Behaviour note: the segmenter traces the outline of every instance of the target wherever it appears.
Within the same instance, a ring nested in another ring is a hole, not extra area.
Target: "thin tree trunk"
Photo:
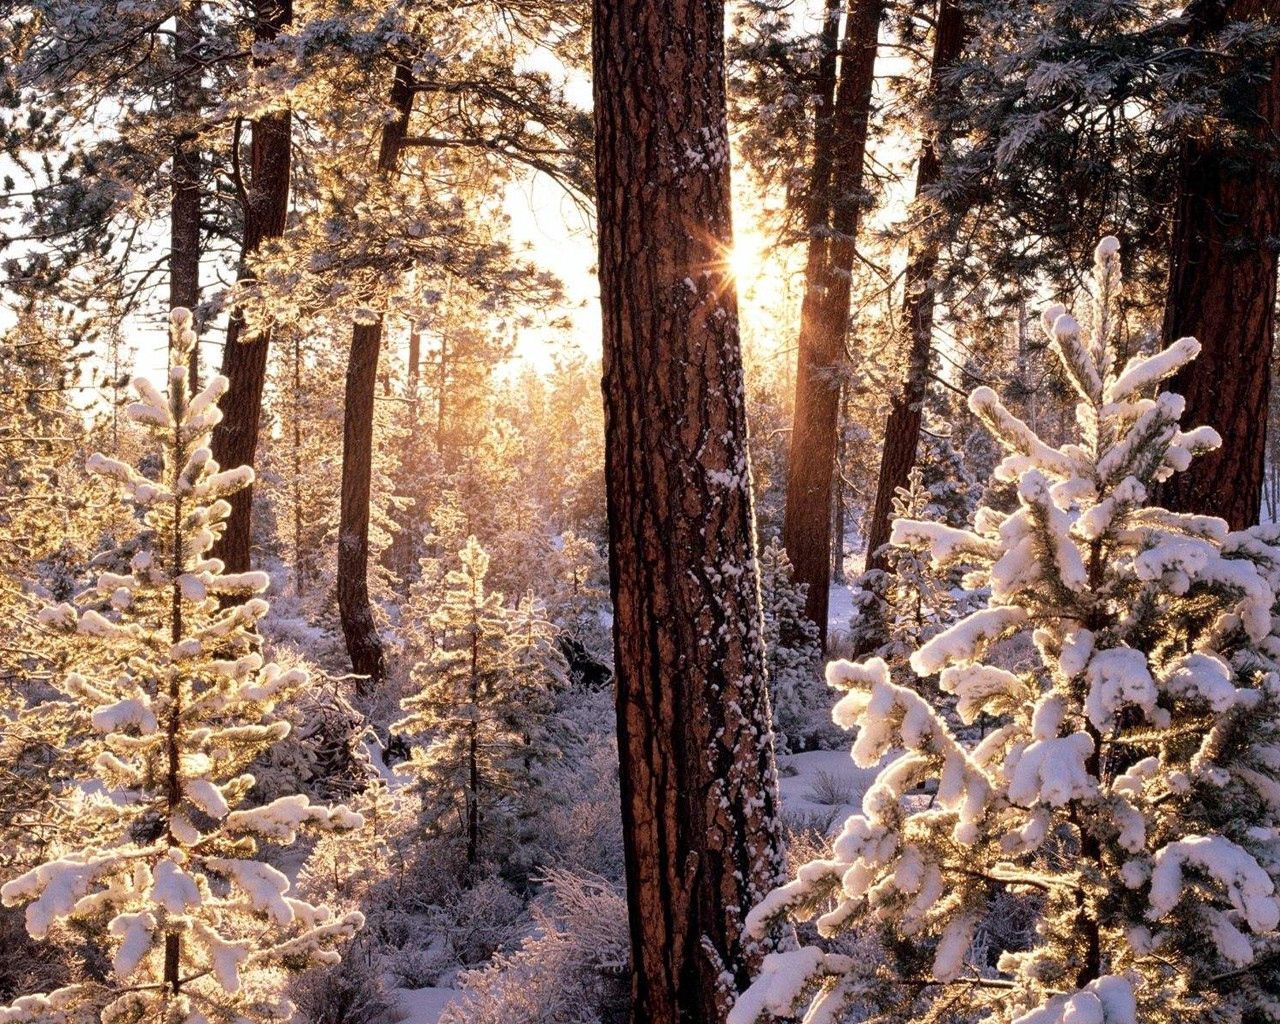
[[[170,213],[169,308],[184,307],[196,314],[200,296],[199,272],[200,256],[200,161],[196,128],[200,112],[201,85],[198,58],[200,43],[199,4],[190,0],[182,0],[175,17],[174,44],[173,112],[178,124],[172,147]],[[189,366],[189,385],[194,395],[198,389],[198,344],[192,347]],[[192,322],[198,334],[200,323],[198,318]]]
[[[421,335],[415,323],[410,330],[407,360],[407,380],[406,389],[413,413],[413,419],[415,427],[417,420],[417,407],[421,354]]]
[[[472,715],[467,725],[468,733],[467,843],[467,867],[474,873],[479,861],[479,773],[477,723],[479,698],[478,675],[479,624],[476,620],[473,624],[471,640],[471,669],[469,683]]]
[[[890,536],[892,503],[896,490],[907,486],[908,477],[916,461],[927,382],[936,301],[935,282],[939,253],[939,243],[934,226],[927,226],[920,237],[912,241],[905,277],[904,316],[909,341],[906,373],[899,392],[893,398],[886,426],[875,499],[867,533],[867,569],[887,570],[886,546]],[[941,74],[958,58],[964,41],[963,14],[956,0],[939,0],[931,68],[931,90],[939,90]],[[928,133],[921,143],[915,189],[917,205],[926,198],[929,189],[939,181],[941,170],[938,141]]]
[[[293,351],[293,380],[292,411],[293,419],[292,442],[292,456],[293,526],[295,593],[300,598],[305,594],[308,580],[307,566],[303,556],[302,467],[302,427],[301,423],[302,403],[301,376],[301,333],[295,329]]]
[[[632,946],[632,1020],[641,1024],[720,1021],[761,953],[741,935],[742,917],[781,876],[776,781],[763,648],[736,295],[723,258],[732,241],[728,140],[724,105],[723,0],[595,0],[593,25],[600,272],[603,317],[606,462],[623,822]]]
[[[844,429],[838,428],[836,456],[833,478],[833,518],[831,579],[833,583],[845,584],[844,559],[845,551],[844,542],[846,530],[846,505],[845,482],[843,468],[846,457],[846,435]],[[839,422],[843,423],[847,415],[847,398],[842,387],[840,402],[841,408]]]
[[[172,848],[179,845],[174,833],[174,822],[183,798],[179,736],[181,728],[181,680],[178,672],[170,669],[167,690],[168,702],[166,724],[166,799],[165,824],[167,841]],[[175,491],[170,541],[171,546],[169,570],[172,581],[170,604],[170,643],[176,646],[184,639],[184,620],[180,579],[186,571],[183,544],[184,505],[181,493]],[[180,991],[181,933],[171,929],[165,936],[163,973],[163,983],[175,996]],[[173,429],[173,446],[174,466],[181,467],[186,463],[188,450],[182,431],[181,417],[176,417]],[[189,400],[190,395],[180,397],[178,412],[184,412]]]
[[[243,314],[239,309],[231,310],[221,372],[229,379],[229,390],[221,405],[224,417],[212,434],[212,450],[215,460],[227,468],[255,463],[269,344],[269,331],[254,332],[245,338]],[[251,131],[249,174],[243,201],[244,233],[238,275],[239,283],[251,281],[254,275],[248,262],[265,240],[283,235],[288,211],[291,158],[291,113],[286,110],[267,113],[254,121]],[[225,562],[229,572],[244,572],[250,568],[252,487],[247,487],[228,498],[232,508],[224,534],[213,552]],[[255,15],[255,38],[260,41],[271,41],[292,19],[292,0],[257,0]]]
[[[1183,142],[1172,232],[1170,270],[1163,331],[1165,342],[1194,335],[1202,344],[1201,356],[1176,375],[1170,388],[1187,398],[1183,424],[1212,426],[1223,438],[1220,450],[1193,460],[1190,470],[1174,475],[1161,490],[1161,503],[1174,510],[1221,516],[1236,530],[1258,522],[1262,489],[1277,272],[1276,238],[1280,236],[1280,177],[1276,169],[1276,139],[1280,129],[1280,56],[1277,52],[1265,69],[1270,75],[1252,86],[1256,94],[1243,98],[1249,109],[1241,141],[1218,130]],[[1192,44],[1199,44],[1230,21],[1275,21],[1280,15],[1278,0],[1195,2],[1188,7]]]
[[[353,672],[362,678],[356,689],[363,694],[381,683],[386,672],[382,644],[376,629],[368,589],[369,533],[372,469],[373,412],[383,328],[381,317],[376,323],[354,325],[345,388],[343,449],[337,580],[340,619]],[[399,117],[383,129],[377,164],[377,172],[386,176],[395,169],[407,132],[413,101],[412,75],[407,65],[397,66],[389,101]]]
[[[405,394],[409,424],[410,436],[416,437],[420,426],[418,391],[419,387],[421,352],[421,336],[415,320],[410,326],[408,342]],[[412,572],[418,517],[410,514],[396,533],[391,543],[390,558],[393,569],[402,582],[403,592],[407,596]]]
[[[783,542],[799,582],[807,585],[806,614],[817,624],[823,645],[826,641],[831,557],[831,512],[839,413],[840,380],[850,308],[851,276],[862,198],[862,183],[878,36],[884,0],[855,0],[848,9],[837,76],[829,76],[830,51],[823,55],[818,89],[832,88],[830,103],[821,92],[815,130],[809,213],[810,238],[798,345],[795,402],[789,452]],[[822,40],[830,46],[833,19],[838,19],[840,4],[829,3]]]
[[[440,336],[436,387],[437,397],[437,413],[436,436],[437,453],[441,455],[445,470],[451,472],[456,466],[456,452],[446,444],[446,396],[448,376],[448,330],[442,330]],[[454,458],[445,457],[446,451],[454,452]]]

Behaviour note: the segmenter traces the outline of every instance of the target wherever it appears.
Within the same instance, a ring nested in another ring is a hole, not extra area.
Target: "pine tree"
[[[113,1024],[157,1020],[201,1024],[288,1019],[292,1011],[280,988],[285,972],[338,959],[332,946],[362,925],[360,913],[337,915],[291,896],[286,875],[256,857],[261,843],[290,844],[302,828],[358,828],[362,819],[344,807],[313,806],[304,795],[284,796],[264,806],[241,807],[254,782],[249,763],[287,734],[289,726],[273,713],[278,704],[307,685],[307,673],[264,663],[254,626],[267,611],[265,573],[228,574],[208,553],[230,513],[226,496],[250,483],[248,467],[220,470],[207,448],[227,379],[218,376],[194,398],[188,390],[187,365],[195,339],[190,311],[179,308],[172,313],[172,356],[167,395],[140,377],[128,416],[150,436],[164,456],[158,477],[151,479],[125,463],[96,453],[88,469],[114,482],[142,513],[146,541],[132,558],[129,574],[104,572],[76,607],[67,603],[48,607],[40,617],[48,628],[67,632],[67,644],[86,649],[92,670],[73,671],[52,680],[71,711],[86,713],[91,725],[78,752],[94,777],[62,779],[61,793],[89,842],[10,880],[0,890],[5,905],[25,903],[27,928],[36,939],[68,926],[92,935],[111,956],[111,976],[20,999],[0,1013],[6,1024],[100,1020]]]
[[[931,570],[927,557],[908,547],[886,545],[881,562],[886,568],[869,570],[861,577],[856,598],[858,605],[851,637],[854,649],[862,654],[873,653],[882,658],[894,669],[905,668],[910,653],[942,629],[955,602],[949,591],[949,580],[946,575]],[[908,473],[908,485],[897,489],[893,499],[891,520],[936,518],[932,492],[925,486],[923,468],[914,465]]]
[[[996,726],[978,741],[958,737],[914,687],[894,684],[883,660],[829,665],[828,682],[846,691],[834,714],[845,728],[859,728],[852,756],[865,767],[891,756],[825,859],[808,864],[751,912],[748,933],[758,935],[785,916],[816,921],[820,942],[773,956],[729,1019],[742,1024],[808,1008],[805,1020],[974,1021],[1055,1024],[1276,1020],[1280,951],[1276,797],[1280,790],[1280,675],[1271,616],[1280,570],[1276,531],[1229,532],[1221,519],[1168,512],[1147,503],[1151,487],[1218,441],[1212,429],[1179,430],[1182,398],[1152,390],[1199,352],[1193,338],[1119,366],[1115,351],[1118,242],[1109,236],[1097,248],[1092,336],[1058,305],[1043,316],[1050,342],[1079,396],[1075,439],[1055,448],[1011,414],[989,388],[973,391],[969,404],[1007,452],[996,473],[1017,483],[1019,508],[1009,515],[980,509],[973,531],[899,519],[892,542],[929,551],[935,566],[969,565],[971,583],[991,586],[989,603],[915,650],[910,665],[920,677],[938,672],[964,723],[989,714]],[[1035,918],[1034,936],[979,957],[996,903],[1013,894]],[[860,929],[882,938],[885,960],[845,956],[825,945]]]
[[[820,669],[822,650],[817,627],[805,613],[806,585],[795,581],[786,551],[775,536],[760,552],[760,565],[764,644],[766,649],[771,701],[774,716],[775,740],[779,749],[793,752],[812,748],[819,736],[828,730],[831,702],[824,690]]]
[[[467,869],[474,872],[486,852],[513,853],[511,845],[501,848],[504,836],[510,845],[519,819],[535,803],[531,798],[538,787],[537,770],[559,755],[548,728],[554,709],[553,694],[566,685],[565,665],[554,643],[554,630],[539,603],[528,597],[514,612],[503,605],[502,595],[485,587],[490,558],[473,535],[459,554],[460,567],[447,573],[443,599],[431,620],[436,642],[429,655],[412,670],[411,682],[416,692],[402,701],[405,717],[391,726],[391,730],[424,737],[426,744],[415,747],[406,767],[420,780],[425,819],[432,829],[447,828],[450,815],[457,814],[465,837]]]

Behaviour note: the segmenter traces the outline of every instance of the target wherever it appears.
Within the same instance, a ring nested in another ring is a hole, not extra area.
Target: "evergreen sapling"
[[[1045,443],[986,387],[974,391],[969,404],[1007,453],[996,472],[1017,484],[1018,508],[1009,515],[981,508],[972,530],[900,519],[892,530],[895,545],[928,551],[936,568],[966,565],[969,586],[990,585],[988,603],[917,648],[909,663],[921,678],[938,673],[963,723],[985,713],[994,724],[980,739],[960,736],[915,688],[893,682],[883,659],[830,664],[827,681],[845,692],[834,713],[841,726],[859,731],[851,753],[861,767],[884,763],[859,812],[848,820],[827,857],[805,865],[750,913],[746,929],[756,939],[785,918],[815,923],[817,942],[770,955],[730,1015],[730,1024],[801,1014],[806,1022],[967,1020],[1021,1024],[1147,1024],[1161,1021],[1280,1021],[1280,832],[1280,676],[1272,615],[1280,556],[1274,527],[1232,533],[1216,518],[1173,513],[1147,503],[1152,486],[1218,442],[1211,429],[1180,430],[1181,398],[1156,387],[1199,352],[1194,338],[1115,366],[1118,242],[1109,236],[1096,249],[1092,335],[1057,305],[1043,316],[1051,346],[1078,396],[1075,440],[1058,448]],[[1034,935],[979,959],[994,906],[1014,893],[1035,913]],[[835,948],[842,934],[880,938],[884,961],[852,957]]]
[[[145,535],[126,573],[104,572],[78,603],[48,607],[40,616],[47,628],[66,633],[65,644],[90,648],[95,657],[74,659],[78,669],[53,680],[72,714],[84,712],[90,720],[78,761],[92,765],[93,778],[61,780],[60,795],[89,843],[38,865],[0,888],[5,905],[25,904],[27,930],[38,939],[67,926],[91,936],[111,957],[111,973],[0,1007],[2,1024],[163,1021],[167,1024],[238,1024],[291,1018],[293,1010],[283,993],[286,974],[339,960],[334,947],[363,924],[358,911],[340,915],[292,896],[287,876],[258,857],[262,843],[288,845],[303,828],[344,829],[360,827],[361,817],[345,808],[311,804],[304,795],[286,795],[263,806],[242,807],[255,781],[247,766],[289,732],[276,708],[307,685],[307,672],[264,663],[255,626],[266,612],[267,576],[260,572],[229,574],[208,554],[230,511],[226,497],[252,482],[250,468],[219,469],[207,446],[227,380],[217,376],[194,398],[188,392],[186,364],[195,339],[190,311],[179,308],[171,316],[173,344],[167,394],[140,378],[128,413],[163,453],[159,476],[153,480],[123,462],[95,453],[88,469],[110,480],[141,510]]]

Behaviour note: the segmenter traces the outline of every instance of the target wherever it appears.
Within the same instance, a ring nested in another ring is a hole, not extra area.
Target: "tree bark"
[[[935,228],[927,225],[922,233],[913,236],[904,281],[905,286],[903,317],[908,334],[907,370],[899,392],[893,397],[886,425],[875,499],[867,534],[867,569],[887,570],[886,548],[891,526],[892,501],[897,489],[907,486],[908,477],[916,461],[927,382],[936,298],[935,282],[940,244]],[[938,92],[942,74],[959,56],[964,40],[963,13],[956,0],[939,0],[931,65],[930,89]],[[940,178],[941,168],[938,140],[927,134],[921,143],[915,188],[915,201],[919,204]]]
[[[1264,69],[1270,76],[1249,86],[1250,94],[1238,96],[1243,139],[1218,131],[1183,142],[1173,223],[1170,268],[1163,334],[1166,344],[1184,336],[1195,336],[1202,345],[1201,355],[1173,378],[1171,389],[1186,396],[1185,425],[1212,425],[1223,438],[1220,450],[1193,460],[1190,470],[1175,475],[1161,488],[1161,503],[1174,510],[1222,516],[1234,530],[1258,523],[1262,492],[1277,270],[1276,241],[1280,234],[1280,177],[1276,170],[1276,139],[1280,129],[1280,55],[1274,55]],[[1275,20],[1280,17],[1278,0],[1220,0],[1190,4],[1191,42],[1196,45],[1231,21]]]
[[[381,317],[375,323],[354,325],[345,387],[344,426],[337,578],[340,619],[353,672],[361,678],[356,690],[364,694],[381,683],[385,675],[384,653],[373,616],[368,590],[369,532],[372,468],[373,412],[383,328]],[[388,176],[397,165],[410,120],[414,94],[410,68],[403,64],[397,66],[390,93],[390,104],[399,116],[383,128],[376,168],[379,174]]]
[[[819,73],[819,107],[816,118],[808,216],[810,236],[798,347],[795,404],[789,452],[783,542],[795,570],[796,581],[807,585],[806,614],[817,624],[823,645],[826,641],[831,557],[832,484],[836,461],[841,376],[850,305],[851,275],[861,211],[863,172],[879,29],[884,0],[854,0],[846,16],[837,75],[831,65],[831,52],[824,54]],[[842,3],[828,3],[823,42],[830,46]],[[831,89],[829,102],[821,90]]]
[[[262,330],[244,337],[244,320],[240,309],[231,310],[221,372],[229,380],[229,390],[221,405],[224,416],[212,434],[212,450],[215,460],[224,467],[254,466],[261,415],[270,333]],[[288,211],[291,159],[291,112],[286,110],[268,113],[255,120],[251,129],[249,176],[243,194],[244,233],[238,275],[240,284],[254,280],[249,261],[265,240],[283,235]],[[232,573],[250,569],[252,486],[230,496],[231,511],[224,534],[213,551]],[[257,0],[255,11],[255,39],[269,42],[292,20],[292,0]]]
[[[170,308],[183,307],[196,314],[200,295],[199,279],[201,198],[200,193],[200,162],[197,130],[201,85],[198,61],[200,41],[199,4],[190,0],[184,0],[178,7],[175,19],[174,40],[173,113],[177,126],[173,141],[171,161],[169,300]],[[192,347],[189,365],[189,386],[193,394],[198,391],[198,343]],[[198,335],[201,324],[197,317],[192,324]]]
[[[781,877],[775,770],[763,653],[737,303],[724,255],[731,245],[729,150],[724,103],[723,0],[595,0],[593,28],[600,274],[603,316],[606,465],[623,821],[632,947],[632,1020],[644,1024],[720,1021],[761,953],[741,935],[742,916]]]

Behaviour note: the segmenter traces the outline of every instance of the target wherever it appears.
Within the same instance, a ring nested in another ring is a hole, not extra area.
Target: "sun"
[[[758,247],[751,243],[754,239],[749,240],[740,235],[728,251],[726,258],[727,265],[740,291],[749,288],[761,273],[761,253]]]

